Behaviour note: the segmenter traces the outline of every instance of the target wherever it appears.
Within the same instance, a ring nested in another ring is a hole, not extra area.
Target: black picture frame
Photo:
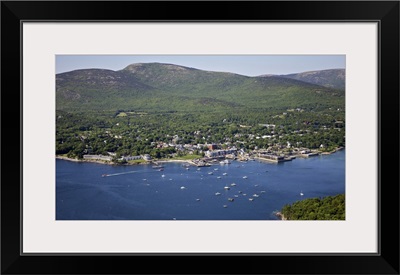
[[[211,273],[218,274],[399,274],[399,156],[399,1],[393,1],[245,1],[220,2],[148,1],[1,1],[1,8],[1,163],[1,274],[207,274]],[[30,20],[35,21],[117,21],[121,20],[168,21],[183,22],[188,21],[308,21],[312,22],[325,21],[376,21],[379,25],[379,83],[380,83],[378,128],[379,152],[378,168],[379,176],[379,253],[375,255],[349,254],[342,255],[320,254],[311,255],[281,254],[202,254],[190,253],[186,254],[94,255],[87,254],[73,255],[21,255],[21,196],[20,181],[22,172],[20,168],[22,132],[21,99],[21,22]]]

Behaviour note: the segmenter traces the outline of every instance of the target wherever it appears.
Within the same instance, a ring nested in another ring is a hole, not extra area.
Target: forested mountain
[[[305,82],[319,85],[330,88],[345,90],[345,69],[332,69],[328,70],[311,71],[299,73],[284,75],[279,76],[282,77],[299,80]]]
[[[113,111],[121,109],[157,112],[185,112],[197,110],[209,111],[221,108],[237,111],[244,109],[289,108],[326,108],[330,107],[339,108],[344,107],[344,91],[304,82],[284,76],[250,77],[231,73],[206,71],[172,64],[154,63],[139,63],[130,65],[119,71],[96,69],[77,70],[56,75],[56,106],[57,110],[86,112]]]
[[[345,91],[326,87],[280,76],[252,77],[224,72],[214,72],[170,64],[154,63],[132,64],[121,70],[87,69],[56,74],[56,154],[66,154],[80,158],[89,153],[105,155],[113,151],[117,156],[149,154],[154,157],[170,156],[170,148],[158,148],[160,143],[186,145],[215,143],[222,147],[233,146],[247,150],[258,148],[275,150],[276,154],[281,154],[281,149],[292,150],[287,148],[289,143],[297,146],[328,151],[345,145]],[[180,154],[188,154],[177,149]]]

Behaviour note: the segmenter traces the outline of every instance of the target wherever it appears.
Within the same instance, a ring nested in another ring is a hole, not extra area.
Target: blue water
[[[254,161],[244,163],[235,161],[228,165],[218,164],[198,169],[192,166],[188,170],[179,163],[164,163],[164,172],[153,169],[151,165],[115,166],[91,163],[79,163],[61,160],[56,160],[56,220],[222,220],[277,220],[273,212],[279,210],[286,204],[309,198],[340,194],[345,192],[345,149],[331,155],[319,156],[304,159],[298,158],[292,161],[276,164]],[[225,190],[224,186],[229,186],[231,190]],[[102,177],[103,173],[112,176]],[[227,198],[234,198],[231,203]],[[230,186],[233,182],[237,186]],[[215,195],[216,191],[222,194]],[[253,197],[254,193],[259,197]]]

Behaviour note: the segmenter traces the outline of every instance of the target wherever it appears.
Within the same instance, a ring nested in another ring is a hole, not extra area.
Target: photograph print
[[[269,220],[279,222],[295,220],[345,220],[345,122],[345,55],[56,55],[56,108],[55,113],[56,143],[56,220]]]

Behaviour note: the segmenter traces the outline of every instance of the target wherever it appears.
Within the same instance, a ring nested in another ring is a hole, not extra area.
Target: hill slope
[[[323,86],[325,87],[343,90],[345,90],[345,69],[331,69],[329,70],[311,71],[293,74],[281,75],[281,77],[289,78],[299,80],[305,82]]]
[[[97,69],[79,70],[56,75],[56,92],[57,110],[89,112],[106,111],[114,111],[120,109],[131,109],[158,112],[173,112],[180,111],[189,112],[194,110],[211,111],[223,108],[232,110],[278,108],[312,108],[316,106],[333,107],[344,106],[344,91],[325,87],[286,77],[277,76],[261,77],[251,77],[230,73],[206,71],[172,64],[152,63],[139,63],[130,65],[119,71]]]

